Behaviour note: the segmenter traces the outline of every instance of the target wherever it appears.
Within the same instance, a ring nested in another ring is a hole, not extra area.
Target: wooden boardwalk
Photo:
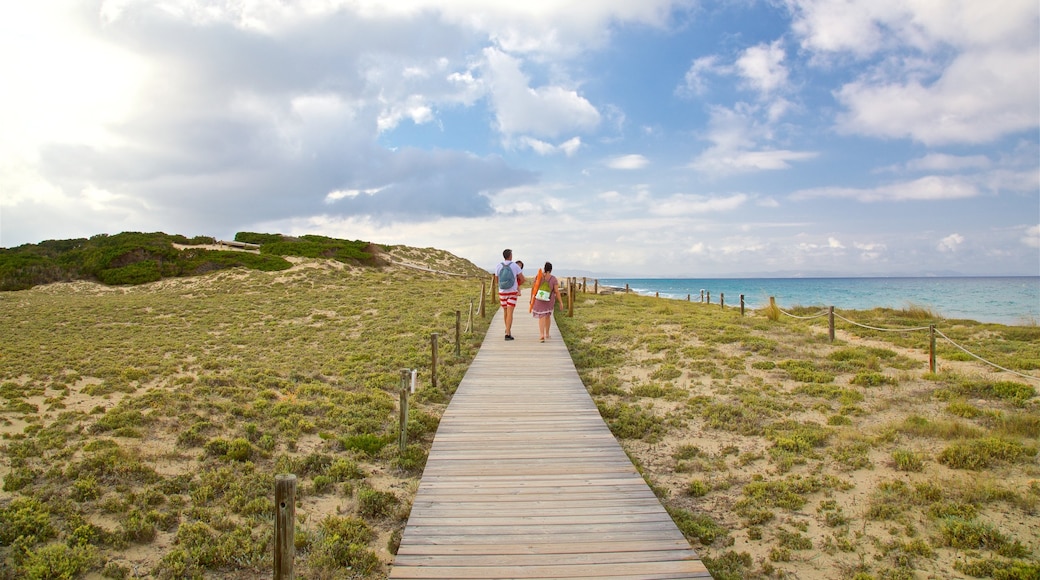
[[[554,322],[550,341],[539,343],[537,324],[527,311],[527,298],[521,297],[512,328],[516,341],[505,341],[501,309],[494,317],[488,334],[440,422],[391,573],[391,579],[438,578],[628,578],[657,579],[710,578],[709,573],[609,431],[580,380]]]

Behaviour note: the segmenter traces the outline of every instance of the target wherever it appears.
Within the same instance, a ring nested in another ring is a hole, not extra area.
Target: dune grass
[[[270,572],[274,475],[294,472],[299,478],[296,543],[298,575],[307,578],[385,577],[439,418],[483,338],[494,307],[463,338],[459,358],[448,348],[459,309],[465,326],[480,280],[438,275],[430,270],[481,275],[473,265],[437,250],[392,247],[390,259],[425,269],[354,267],[323,259],[294,259],[295,268],[280,272],[229,270],[131,288],[114,288],[79,282],[0,294],[0,578],[76,578],[89,572],[107,578],[255,577]],[[940,346],[940,372],[928,374],[926,337],[842,327],[840,340],[830,344],[824,322],[803,320],[647,297],[578,295],[574,318],[557,318],[579,372],[609,425],[717,578],[901,578],[961,575],[1035,578],[1040,544],[1033,522],[1040,504],[1037,445],[1040,411],[1034,386],[1013,378],[991,379],[983,368]],[[945,332],[1003,365],[1022,371],[1040,368],[1040,334],[1033,328],[941,321]],[[396,397],[402,368],[419,368],[421,388],[413,398],[406,451],[397,450]],[[842,313],[875,326],[927,324],[929,312]],[[437,389],[429,388],[429,336],[442,335]]]
[[[481,281],[398,268],[349,267],[327,260],[296,259],[297,267],[283,272],[232,270],[125,289],[80,282],[0,294],[0,522],[0,578],[74,578],[91,571],[104,577],[206,578],[251,577],[270,572],[274,477],[281,472],[297,474],[297,571],[300,577],[323,578],[384,576],[441,413],[481,343],[490,319],[475,318],[473,330],[461,337],[461,356],[454,356],[455,310],[461,310],[466,328],[471,300],[479,299]],[[402,369],[419,368],[420,389],[412,398],[406,451],[398,451],[396,407]],[[440,334],[438,388],[429,387],[430,334]],[[441,268],[479,276],[473,264],[441,258]]]
[[[1034,383],[1005,375],[995,378],[985,366],[969,362],[952,347],[939,346],[940,372],[928,373],[928,333],[884,333],[840,323],[838,340],[829,342],[826,318],[799,321],[767,308],[741,317],[737,309],[623,294],[598,296],[578,294],[573,318],[557,318],[581,375],[613,431],[677,521],[699,523],[682,528],[716,578],[899,578],[964,576],[1034,579],[1040,572],[1040,533],[1032,525],[1040,508],[1040,478],[1036,432],[1040,404]],[[842,313],[844,317],[875,327],[915,327],[935,322],[946,334],[1006,367],[1028,373],[1040,358],[1040,334],[1029,328],[941,320],[927,308]]]

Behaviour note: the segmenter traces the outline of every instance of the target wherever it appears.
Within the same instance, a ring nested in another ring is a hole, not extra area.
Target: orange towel
[[[533,305],[535,300],[535,296],[542,281],[544,275],[542,269],[539,269],[530,293],[531,294],[530,299],[529,312],[533,312]]]

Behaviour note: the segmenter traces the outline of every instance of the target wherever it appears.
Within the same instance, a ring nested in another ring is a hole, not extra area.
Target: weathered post
[[[700,303],[704,303],[705,294],[705,290],[701,288],[700,293]]]
[[[687,301],[690,302],[691,302],[691,294],[688,293],[687,297]]]
[[[659,298],[660,296],[659,297],[659,292],[655,292],[655,298]]]
[[[930,325],[930,345],[929,366],[931,374],[935,374],[936,370],[936,337],[935,324]]]
[[[485,304],[486,285],[486,281],[482,279],[482,286],[480,298],[479,309],[479,313],[482,319],[486,317]]]
[[[724,309],[724,303],[725,305],[724,298],[724,293],[720,293],[720,307]]]
[[[399,417],[399,450],[403,453],[407,446],[407,430],[409,395],[409,386],[411,373],[409,369],[401,369],[400,374]]]
[[[627,282],[625,285],[625,293],[628,294],[629,292],[629,285]]]
[[[294,580],[295,534],[295,498],[297,477],[293,474],[276,475],[275,484],[276,522],[274,564],[274,580]]]
[[[745,296],[744,294],[740,294],[740,311],[742,318],[745,314]]]
[[[456,356],[460,356],[461,352],[461,312],[458,310],[456,310],[456,322],[455,353]]]
[[[598,289],[598,279],[595,279],[594,282],[594,294],[599,294]]]
[[[708,304],[712,303],[710,301],[710,291],[707,291],[706,294],[706,303]]]
[[[587,278],[583,276],[582,283],[582,293],[587,293]]]
[[[574,305],[575,281],[571,278],[571,283],[568,292],[568,317],[573,317]]]
[[[431,333],[431,386],[435,389],[437,386],[437,370],[438,348],[438,333]]]
[[[831,343],[835,340],[835,322],[834,307],[830,305],[829,310],[829,339]]]

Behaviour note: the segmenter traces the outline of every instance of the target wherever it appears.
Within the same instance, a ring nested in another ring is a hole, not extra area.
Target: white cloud
[[[816,152],[779,149],[762,146],[758,142],[771,140],[774,133],[775,118],[769,113],[764,120],[757,119],[769,110],[739,102],[735,108],[713,107],[706,139],[714,144],[694,158],[688,167],[712,175],[723,175],[770,170],[789,169],[792,162],[808,160],[817,157]]]
[[[676,88],[676,94],[680,96],[691,97],[705,93],[707,89],[707,81],[704,79],[707,73],[721,74],[730,69],[720,66],[718,56],[714,55],[696,58],[685,74],[683,83]]]
[[[867,243],[857,242],[853,244],[855,248],[860,251],[860,258],[866,261],[876,261],[882,258],[887,248],[886,244],[880,243]]]
[[[1040,52],[992,50],[965,54],[956,59],[935,82],[928,84],[919,79],[896,79],[878,82],[872,79],[864,79],[845,85],[835,95],[849,110],[838,118],[839,129],[845,132],[888,138],[910,138],[929,145],[956,143],[987,143],[1009,134],[1034,129],[1040,124],[1040,95],[1036,89],[1040,82]]]
[[[828,247],[835,249],[845,249],[845,246],[837,239],[833,237],[828,237]]]
[[[519,60],[495,48],[488,48],[483,51],[486,62],[486,76],[499,131],[506,136],[523,134],[552,138],[564,133],[593,130],[598,126],[601,116],[594,106],[575,91],[559,86],[529,87],[529,80],[521,70]]]
[[[728,151],[717,147],[708,149],[692,162],[690,166],[699,171],[712,174],[723,174],[756,171],[787,169],[791,167],[790,162],[807,160],[816,157],[815,153],[784,150],[748,151]]]
[[[862,202],[905,201],[933,201],[969,198],[979,195],[978,187],[968,179],[957,177],[928,176],[916,180],[872,188],[847,188],[835,187],[800,190],[791,195],[791,199],[802,200],[821,198],[853,199]]]
[[[956,252],[957,248],[966,240],[962,235],[955,233],[945,237],[938,243],[937,248],[940,252]]]
[[[767,95],[783,88],[787,85],[788,72],[783,63],[786,54],[779,39],[770,44],[762,44],[746,49],[742,55],[736,61],[735,65],[741,76],[756,90]]]
[[[641,169],[647,166],[649,161],[645,156],[638,154],[629,154],[615,157],[608,159],[606,163],[609,168],[623,170],[630,170]]]
[[[519,146],[528,148],[540,155],[545,156],[561,153],[569,157],[574,155],[581,148],[582,144],[580,137],[574,137],[557,145],[541,140],[526,136],[522,136],[513,141]]]
[[[372,196],[382,191],[386,187],[381,187],[377,188],[372,188],[361,190],[357,189],[343,190],[338,190],[328,193],[325,198],[325,203],[330,204],[343,199],[355,199],[362,195]]]
[[[1034,248],[1040,248],[1040,225],[1039,225],[1028,228],[1025,232],[1021,240],[1024,245]]]
[[[694,215],[708,213],[733,211],[745,204],[749,197],[745,194],[737,194],[726,196],[710,196],[687,194],[675,194],[669,198],[653,203],[650,208],[650,212],[655,215],[672,216]]]
[[[939,3],[928,0],[785,0],[795,17],[791,27],[803,46],[823,60],[849,55],[872,64],[859,78],[836,91],[837,98],[848,109],[838,120],[838,128],[845,132],[884,138],[908,138],[930,145],[953,143],[988,143],[1010,134],[1035,130],[1040,121],[1040,52],[1036,48],[1036,23],[1040,14],[1040,4],[1032,0],[1005,0],[996,5],[967,0],[955,0]]]

